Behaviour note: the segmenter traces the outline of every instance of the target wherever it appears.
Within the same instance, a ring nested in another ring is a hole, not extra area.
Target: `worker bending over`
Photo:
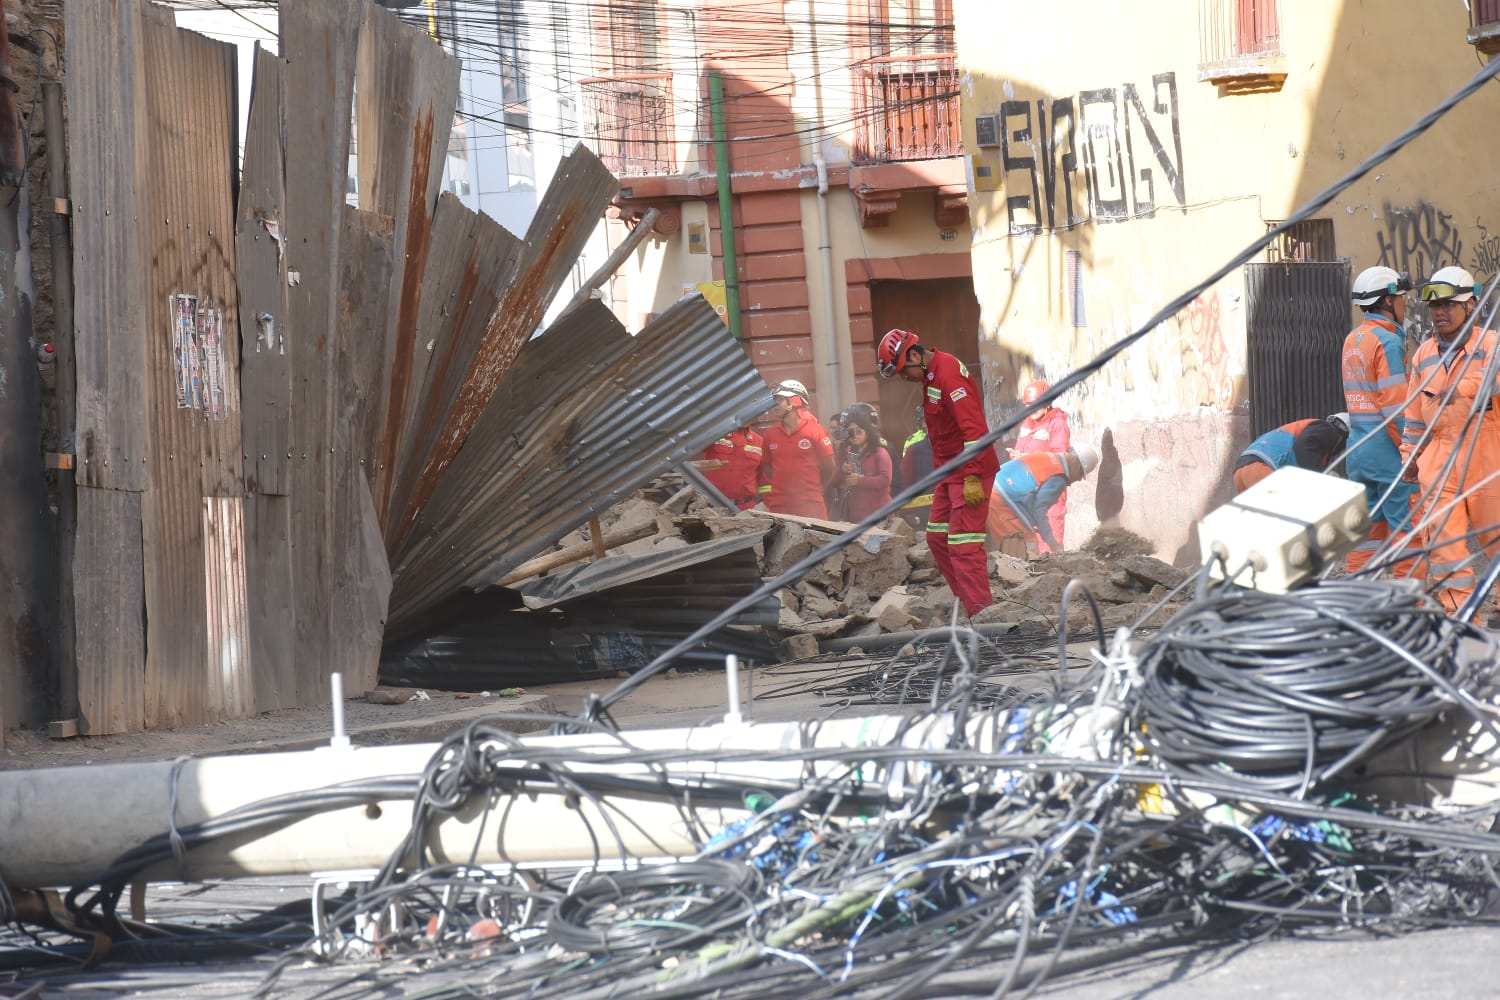
[[[1323,473],[1346,445],[1351,421],[1346,412],[1322,417],[1289,422],[1260,436],[1242,453],[1233,471],[1235,493],[1242,492],[1283,466],[1292,466]]]
[[[995,478],[995,496],[989,504],[988,524],[991,535],[997,540],[1015,534],[1032,535],[1047,548],[1043,552],[1058,552],[1063,548],[1061,539],[1056,536],[1049,522],[1048,512],[1070,484],[1086,477],[1099,463],[1098,451],[1089,445],[1079,444],[1060,452],[1031,452],[1020,455],[1000,466]]]

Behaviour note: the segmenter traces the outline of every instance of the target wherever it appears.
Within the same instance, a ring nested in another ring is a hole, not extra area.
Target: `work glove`
[[[974,475],[964,477],[963,488],[964,501],[966,506],[973,507],[982,504],[985,498],[980,478]]]

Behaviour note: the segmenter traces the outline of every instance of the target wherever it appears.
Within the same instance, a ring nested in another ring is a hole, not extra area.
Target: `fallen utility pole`
[[[266,830],[261,836],[237,823],[235,830],[139,872],[139,880],[188,880],[382,867],[412,827],[412,800],[422,772],[440,747],[427,744],[230,756],[0,772],[0,879],[12,890],[77,885],[97,877],[130,850],[254,804],[262,816],[302,791],[309,798],[358,795],[350,783],[369,782],[372,790],[364,800]],[[806,723],[742,724],[629,732],[624,739],[599,733],[522,737],[522,752],[495,767],[541,769],[524,757],[527,750],[567,756],[569,773],[711,781],[757,787],[771,782],[799,788],[810,772],[846,776],[847,768],[835,758],[811,765],[793,755],[799,750],[892,746],[944,748],[952,733],[942,716],[918,727],[900,715]],[[507,796],[496,814],[485,816],[488,793],[432,823],[425,838],[432,855],[486,864],[543,862],[592,864],[596,858],[622,860],[691,854],[699,847],[682,823],[681,808],[669,798],[630,798],[628,824],[605,797],[529,794]],[[649,764],[629,759],[636,752],[711,754],[719,750],[738,751],[735,761],[687,760]],[[749,814],[749,807],[699,808],[708,829],[721,828]],[[993,751],[994,726],[974,737]]]

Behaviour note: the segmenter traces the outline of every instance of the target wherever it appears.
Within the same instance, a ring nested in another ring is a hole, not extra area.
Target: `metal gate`
[[[1349,260],[1326,262],[1256,263],[1246,264],[1248,386],[1252,434],[1256,436],[1290,421],[1342,411],[1341,355],[1344,338],[1352,327]]]

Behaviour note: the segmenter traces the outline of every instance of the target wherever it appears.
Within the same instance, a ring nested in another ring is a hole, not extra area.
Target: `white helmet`
[[[1352,287],[1352,298],[1355,303],[1364,306],[1373,305],[1386,295],[1399,294],[1411,290],[1412,286],[1409,278],[1387,266],[1377,265],[1365,269],[1356,278]]]
[[[1099,465],[1099,453],[1092,446],[1085,444],[1075,444],[1069,450],[1076,456],[1080,463],[1083,471],[1085,477]]]
[[[1459,266],[1451,265],[1439,269],[1421,286],[1420,297],[1424,302],[1441,301],[1454,301],[1461,302],[1471,300],[1481,287],[1470,272]]]
[[[1350,432],[1351,426],[1350,418],[1348,412],[1341,412],[1328,415],[1324,420],[1333,426],[1347,436]]]
[[[794,379],[787,379],[780,382],[773,391],[773,396],[799,396],[805,401],[808,397],[808,391],[802,382]]]

